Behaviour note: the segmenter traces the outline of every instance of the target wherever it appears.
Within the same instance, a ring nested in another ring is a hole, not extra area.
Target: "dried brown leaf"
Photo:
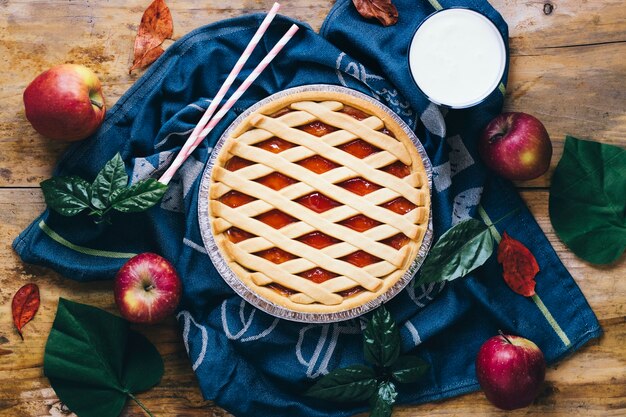
[[[40,297],[38,285],[30,283],[25,285],[18,290],[14,296],[12,302],[12,312],[14,324],[18,332],[23,340],[22,330],[23,326],[33,319],[40,306]]]
[[[132,67],[130,68],[129,73],[135,69],[139,69],[144,68],[148,66],[154,62],[158,57],[164,53],[164,49],[160,46],[157,46],[146,53],[139,61],[134,63]]]
[[[398,12],[391,0],[353,0],[353,3],[361,16],[368,19],[375,18],[384,26],[388,26],[395,25],[398,20]]]
[[[133,64],[129,72],[136,68],[143,68],[156,60],[163,52],[162,48],[158,49],[165,39],[171,38],[173,34],[173,22],[171,13],[164,0],[154,0],[148,7],[143,14],[138,32],[134,44],[134,57]]]

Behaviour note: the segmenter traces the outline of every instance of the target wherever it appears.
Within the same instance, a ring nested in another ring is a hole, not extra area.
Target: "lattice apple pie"
[[[238,278],[256,294],[274,304],[296,312],[315,313],[333,313],[355,308],[373,300],[393,286],[402,276],[415,258],[427,228],[430,208],[427,175],[419,153],[401,126],[382,109],[363,99],[337,92],[304,91],[271,101],[243,119],[226,140],[213,166],[209,196],[209,213],[214,238],[225,259]]]

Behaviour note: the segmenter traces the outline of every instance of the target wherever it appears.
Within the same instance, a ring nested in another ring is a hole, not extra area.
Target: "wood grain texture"
[[[78,284],[41,267],[22,264],[9,245],[15,237],[45,207],[37,184],[51,174],[55,161],[66,146],[49,142],[35,133],[24,117],[21,94],[32,78],[50,66],[64,62],[83,63],[97,72],[103,84],[108,105],[112,105],[143,72],[128,75],[135,32],[148,0],[70,1],[0,0],[0,148],[0,341],[0,417],[63,416],[71,415],[59,402],[42,373],[43,350],[60,295],[116,313],[110,282]],[[491,1],[510,24],[511,67],[505,109],[536,114],[545,124],[554,142],[553,168],[560,158],[565,134],[626,146],[626,8],[621,0],[551,1],[552,11],[546,15],[545,2],[514,0]],[[548,371],[546,387],[532,407],[505,415],[510,416],[535,415],[562,416],[626,416],[626,255],[610,266],[595,267],[573,256],[555,236],[547,215],[547,190],[551,173],[538,179],[521,184],[522,196],[598,316],[606,334]],[[137,328],[156,344],[165,361],[165,374],[160,386],[138,396],[158,417],[220,417],[229,415],[202,398],[173,318],[159,326]],[[245,13],[266,11],[273,1],[239,0],[230,1],[170,0],[176,38],[201,25]],[[397,407],[393,416],[503,416],[485,400],[480,392],[445,401],[414,407]],[[34,320],[24,327],[24,343],[12,326],[9,302],[17,289],[29,281],[41,286],[42,306]],[[281,13],[302,19],[318,30],[333,1],[295,0],[284,2]],[[144,416],[138,406],[128,405],[122,416]]]
[[[550,171],[538,179],[519,184],[526,187],[532,186],[539,187],[547,186],[554,168],[562,155],[565,135],[623,146],[626,134],[626,8],[621,0],[598,1],[515,1],[491,2],[502,14],[509,26],[510,36],[511,62],[506,98],[505,111],[521,111],[535,115],[544,123],[553,141],[554,152]],[[545,15],[544,4],[552,4],[552,13]]]
[[[10,241],[32,220],[33,216],[44,208],[43,198],[39,189],[0,189],[0,256],[0,387],[0,417],[53,416],[60,405],[42,374],[43,348],[56,311],[58,297],[64,297],[99,307],[116,314],[110,282],[79,284],[43,268],[23,264],[10,248]],[[601,416],[623,414],[626,409],[626,350],[623,346],[626,341],[626,282],[622,279],[626,274],[626,256],[610,267],[595,267],[571,255],[554,234],[547,218],[547,192],[543,190],[526,190],[522,195],[561,258],[575,278],[600,320],[605,332],[604,336],[548,371],[546,387],[533,407],[510,415],[523,415],[528,412],[552,415],[585,414]],[[142,326],[137,328],[156,344],[165,361],[165,377],[159,386],[138,397],[159,416],[222,416],[223,412],[202,399],[177,329],[177,323],[172,319],[153,327]],[[394,415],[403,416],[428,414],[441,415],[501,415],[479,394],[471,394],[460,398],[418,407],[400,407]],[[10,300],[15,291],[28,281],[40,285],[42,300],[41,308],[35,319],[24,328],[25,342],[21,341],[10,320]],[[142,416],[138,407],[131,405],[123,416]]]

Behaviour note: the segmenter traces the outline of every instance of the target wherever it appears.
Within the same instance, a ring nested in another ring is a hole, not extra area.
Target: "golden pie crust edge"
[[[393,133],[396,139],[400,141],[408,152],[412,162],[411,173],[417,172],[421,178],[421,189],[424,199],[424,205],[418,205],[426,210],[425,221],[417,224],[420,230],[416,239],[411,240],[401,249],[407,251],[402,267],[395,271],[383,279],[383,283],[377,291],[365,290],[344,299],[340,304],[332,305],[326,305],[317,303],[307,304],[295,303],[285,296],[270,288],[257,285],[252,281],[250,273],[233,259],[235,258],[224,242],[229,240],[224,233],[216,233],[214,217],[209,203],[209,215],[211,222],[211,231],[223,258],[239,280],[257,296],[270,303],[298,313],[328,314],[341,312],[364,306],[373,301],[391,289],[404,275],[416,257],[426,233],[430,216],[430,194],[428,178],[422,159],[411,139],[402,127],[383,109],[363,99],[347,94],[329,91],[303,91],[279,98],[264,105],[246,117],[231,133],[220,150],[214,165],[223,167],[228,160],[234,156],[229,152],[237,137],[254,127],[250,124],[250,119],[258,114],[270,115],[296,102],[305,101],[337,101],[365,112],[382,120],[386,128]],[[213,200],[211,190],[216,180],[212,172],[209,200]]]

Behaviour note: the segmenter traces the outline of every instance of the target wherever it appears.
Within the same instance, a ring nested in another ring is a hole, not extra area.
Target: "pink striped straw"
[[[197,146],[196,139],[215,111],[255,48],[266,31],[280,8],[280,4],[276,2],[272,7],[252,38],[226,79],[213,99],[207,109],[176,157],[172,164],[159,180],[159,181],[167,185],[175,173]]]
[[[186,146],[191,141],[192,137],[189,138],[175,159],[172,164],[159,180],[160,183],[168,184],[172,177],[189,156],[219,122],[223,117],[269,64],[289,41],[299,28],[294,23],[272,49],[250,74],[239,87],[214,116],[190,145]]]
[[[220,109],[216,115],[211,120],[200,134],[193,145],[194,150],[219,122],[227,112],[231,109],[234,104],[245,92],[256,79],[289,41],[297,31],[299,28],[297,25],[293,24],[290,28],[266,56],[249,75],[239,87]]]

